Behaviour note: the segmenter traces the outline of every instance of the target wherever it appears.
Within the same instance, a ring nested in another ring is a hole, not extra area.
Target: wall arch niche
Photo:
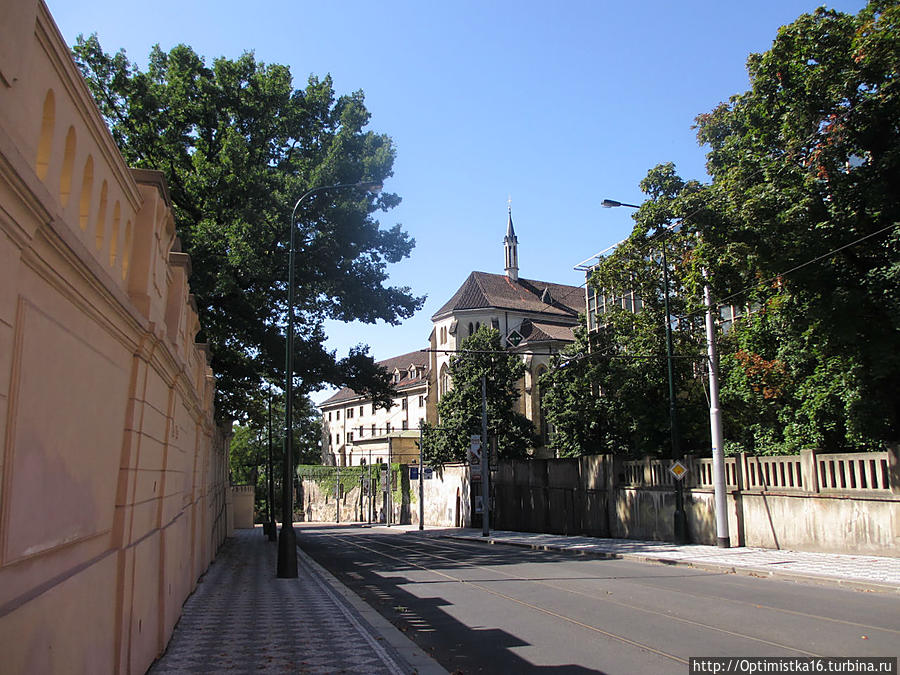
[[[89,220],[92,190],[93,188],[93,160],[91,155],[88,156],[83,169],[81,191],[79,202],[79,227],[83,232],[87,230]]]
[[[95,246],[98,251],[102,251],[105,239],[106,214],[108,195],[108,185],[106,179],[101,184],[100,196],[95,227]]]
[[[35,169],[40,180],[45,180],[49,171],[49,164],[52,151],[53,139],[55,123],[55,97],[52,89],[48,90],[44,100],[40,135],[38,145]]]
[[[76,135],[74,127],[70,126],[66,135],[60,181],[60,200],[63,207],[67,206],[71,195],[72,179],[76,146]]]

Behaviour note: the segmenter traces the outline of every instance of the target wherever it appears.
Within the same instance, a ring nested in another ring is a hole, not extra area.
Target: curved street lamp
[[[316,193],[339,189],[356,188],[374,192],[382,190],[381,182],[359,182],[321,186],[310,189],[297,200],[291,215],[288,284],[288,322],[286,338],[285,395],[285,448],[282,481],[282,527],[278,538],[277,578],[297,578],[296,535],[293,526],[293,477],[292,473],[293,457],[293,435],[292,418],[293,396],[294,293],[295,263],[295,219],[300,204],[306,199]]]
[[[680,460],[682,456],[678,431],[673,369],[673,346],[670,307],[670,289],[665,241],[661,247],[661,252],[664,289],[664,310],[666,318],[665,330],[669,403],[670,432],[671,444],[671,459]],[[673,528],[674,536],[676,543],[681,544],[687,542],[686,515],[684,510],[683,489],[681,480],[676,480],[676,501]],[[637,209],[641,206],[605,199],[600,203],[603,208],[624,207]],[[666,228],[658,228],[657,232],[661,229],[666,232]]]
[[[730,548],[729,525],[727,515],[727,505],[723,446],[724,440],[719,399],[718,360],[715,337],[714,308],[711,297],[709,283],[704,283],[704,304],[706,308],[706,324],[707,356],[709,377],[710,421],[712,448],[714,501],[715,507],[718,548]],[[676,426],[674,390],[672,368],[671,318],[669,312],[669,287],[664,244],[662,253],[665,293],[666,331],[670,405],[670,419],[673,457],[680,459]],[[674,521],[676,543],[684,543],[686,539],[686,522],[683,501],[683,488],[681,480],[676,480],[676,509]],[[619,206],[638,208],[638,206],[605,199],[600,205],[607,208]]]

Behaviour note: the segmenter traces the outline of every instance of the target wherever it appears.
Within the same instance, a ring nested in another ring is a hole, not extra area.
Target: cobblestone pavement
[[[268,541],[257,527],[253,530],[237,530],[234,537],[226,542],[195,592],[185,604],[182,615],[165,653],[148,671],[152,674],[242,672],[395,674],[414,672],[407,662],[382,638],[360,614],[333,590],[302,556],[298,561],[299,579],[276,579],[275,574],[277,544]]]
[[[489,537],[483,537],[480,529],[440,529],[430,528],[424,531],[429,536],[443,536],[483,542],[612,557],[731,570],[735,572],[838,584],[860,589],[900,593],[900,558],[896,557],[805,552],[747,547],[720,548],[702,545],[678,545],[670,542],[611,539],[503,531],[492,531]],[[418,532],[414,527],[407,527],[408,532]]]

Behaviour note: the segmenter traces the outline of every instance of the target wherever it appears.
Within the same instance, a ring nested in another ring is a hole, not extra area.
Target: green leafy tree
[[[364,129],[370,120],[362,92],[336,97],[331,78],[310,78],[305,88],[294,90],[288,67],[258,62],[250,52],[234,60],[219,57],[209,65],[188,46],[178,45],[167,53],[154,46],[145,72],[129,61],[124,52],[106,54],[95,36],[77,39],[73,55],[126,161],[133,166],[164,171],[169,187],[181,246],[192,258],[191,288],[197,302],[202,327],[199,339],[211,344],[217,383],[217,415],[241,419],[262,380],[283,382],[286,288],[290,213],[298,197],[311,187],[365,181],[380,182],[391,175],[395,151],[390,137]],[[396,194],[374,195],[347,189],[316,195],[304,202],[298,214],[297,315],[294,366],[304,394],[322,383],[345,384],[385,402],[390,396],[389,378],[377,368],[362,346],[342,360],[324,349],[323,319],[399,322],[420,308],[423,301],[406,288],[387,286],[387,265],[407,257],[415,244],[398,226],[383,230],[372,214],[395,207],[400,201]]]
[[[697,260],[709,269],[716,296],[758,304],[765,313],[737,328],[733,355],[722,359],[729,386],[722,394],[733,404],[740,400],[745,410],[777,409],[778,423],[767,422],[755,439],[791,450],[810,445],[825,450],[877,448],[900,437],[900,351],[896,350],[900,331],[900,119],[900,4],[875,0],[855,16],[821,8],[780,29],[771,50],[748,58],[751,89],[698,118],[698,140],[709,145],[708,165],[718,218],[703,221],[700,228],[704,243]],[[753,382],[768,367],[768,376],[784,380],[775,391]],[[761,444],[745,438],[744,448]]]
[[[269,444],[268,424],[252,425],[244,424],[234,425],[230,448],[231,482],[235,484],[256,486],[256,513],[262,515],[268,492],[268,456]],[[311,401],[302,395],[296,395],[293,418],[294,434],[294,475],[298,466],[322,464],[321,441],[322,433],[320,415]],[[272,461],[275,490],[274,503],[277,514],[280,514],[282,471],[284,455],[284,412],[283,395],[276,391],[272,398]],[[267,409],[258,416],[265,420],[268,410],[268,391],[263,391],[254,404]]]
[[[449,369],[453,388],[443,396],[438,404],[439,424],[435,426],[426,424],[423,431],[425,461],[437,465],[466,461],[471,435],[480,435],[482,428],[482,376],[486,378],[488,438],[496,440],[499,458],[525,458],[529,449],[535,447],[537,439],[531,422],[513,408],[519,397],[518,383],[524,375],[526,366],[520,357],[502,347],[499,331],[483,326],[462,342],[460,348],[463,353],[451,358]]]
[[[672,364],[680,451],[697,451],[708,445],[702,384],[696,377],[703,353],[695,322],[682,319],[695,305],[690,294],[692,237],[680,228],[668,229],[676,219],[679,195],[699,188],[680,179],[670,163],[652,169],[640,186],[651,197],[635,216],[636,224],[631,236],[598,264],[589,282],[606,297],[605,310],[596,320],[602,327],[591,335],[578,331],[570,355],[575,355],[565,366],[549,372],[544,378],[544,408],[556,431],[555,444],[561,454],[572,456],[602,452],[630,455],[670,456],[672,451],[666,346],[666,324],[663,249],[668,270],[670,314],[674,319]]]
[[[697,119],[699,141],[709,146],[707,169],[713,181],[707,185],[681,180],[671,164],[654,167],[640,186],[649,198],[635,215],[635,229],[627,241],[599,267],[592,282],[614,296],[635,289],[643,301],[641,315],[612,311],[592,345],[592,362],[553,377],[571,386],[579,372],[596,387],[598,419],[587,441],[572,435],[567,452],[585,452],[584,443],[615,448],[651,448],[661,441],[662,409],[647,411],[667,400],[656,385],[664,381],[656,364],[635,357],[661,353],[660,277],[651,264],[663,227],[672,280],[679,428],[685,447],[708,447],[703,390],[702,335],[699,330],[701,287],[709,282],[715,302],[753,309],[726,334],[719,334],[724,428],[729,449],[763,453],[795,452],[805,446],[823,450],[876,449],[900,437],[900,352],[896,347],[900,330],[900,98],[897,75],[900,70],[900,4],[874,0],[855,16],[821,8],[780,29],[770,51],[748,57],[751,88]],[[583,383],[569,401],[587,400]],[[565,427],[563,405],[557,405],[557,427]],[[605,357],[624,359],[624,365],[602,364]],[[630,438],[622,426],[630,423],[637,433]]]

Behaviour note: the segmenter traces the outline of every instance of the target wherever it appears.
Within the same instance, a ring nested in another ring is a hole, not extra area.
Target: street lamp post
[[[293,460],[293,433],[292,418],[293,396],[294,291],[295,269],[295,218],[300,204],[307,198],[316,193],[335,189],[356,188],[377,192],[381,189],[381,184],[376,182],[359,182],[322,186],[310,189],[298,199],[291,214],[288,283],[288,321],[286,338],[285,395],[285,448],[283,464],[282,489],[282,526],[278,541],[278,552],[276,577],[281,578],[297,578],[296,534],[293,527],[293,506],[292,502],[293,480],[292,470]]]
[[[272,433],[272,397],[271,384],[270,382],[268,393],[268,446],[267,469],[267,522],[265,530],[269,541],[277,541],[277,526],[275,521],[274,504],[274,485],[273,462]]]
[[[682,457],[678,430],[673,368],[673,349],[670,307],[669,302],[670,290],[665,241],[661,247],[664,289],[664,298],[666,349],[669,403],[671,451],[672,459],[679,461]],[[686,523],[686,515],[684,509],[683,484],[681,480],[676,480],[675,489],[675,509],[673,527],[675,541],[680,544],[687,542]],[[600,203],[603,208],[626,207],[637,209],[641,206],[605,199]]]

